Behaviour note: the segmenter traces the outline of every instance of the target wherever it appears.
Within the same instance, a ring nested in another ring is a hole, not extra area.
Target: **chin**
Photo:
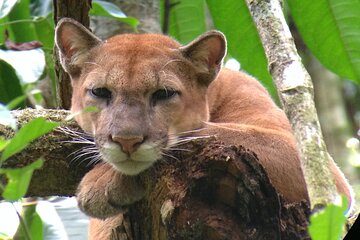
[[[126,160],[126,161],[114,163],[111,163],[112,166],[118,171],[125,175],[134,176],[139,174],[149,168],[153,165],[153,162],[142,162],[130,160]]]

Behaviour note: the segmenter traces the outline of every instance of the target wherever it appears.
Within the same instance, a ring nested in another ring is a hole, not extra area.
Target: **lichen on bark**
[[[258,30],[269,64],[269,70],[273,77],[282,104],[292,126],[297,141],[306,181],[312,208],[316,206],[322,206],[335,200],[337,193],[333,178],[330,172],[329,163],[330,159],[324,142],[313,98],[313,86],[309,75],[302,64],[283,14],[279,0],[247,0],[248,7]]]

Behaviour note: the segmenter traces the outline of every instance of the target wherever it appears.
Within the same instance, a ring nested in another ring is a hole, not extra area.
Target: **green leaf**
[[[15,201],[23,197],[26,193],[34,170],[41,168],[44,162],[40,159],[27,166],[20,168],[10,169],[6,169],[4,168],[0,169],[0,174],[6,174],[7,178],[8,178],[8,182],[2,194],[3,198],[9,201]]]
[[[15,135],[11,140],[4,150],[0,159],[0,162],[5,160],[27,147],[30,142],[51,131],[60,125],[60,123],[52,122],[48,121],[41,117],[34,119],[24,125]]]
[[[7,145],[9,142],[9,140],[6,140],[4,137],[0,136],[0,152],[3,151],[3,150]]]
[[[128,24],[134,28],[139,24],[139,21],[135,18],[131,17],[127,17],[121,10],[119,7],[112,3],[98,0],[93,0],[92,3],[92,8],[90,11],[90,15],[101,16],[107,17],[111,17],[120,21]]]
[[[266,56],[259,36],[255,25],[252,20],[250,13],[244,0],[229,0],[225,1],[207,0],[208,7],[210,11],[215,27],[226,35],[228,43],[228,53],[241,64],[241,69],[251,74],[261,81],[273,96],[277,96],[275,87],[274,87],[271,76],[268,71],[268,66]]]
[[[44,50],[38,48],[36,49],[28,50],[24,51],[4,50],[0,50],[0,59],[2,59],[12,66],[16,71],[16,73],[22,83],[31,83],[37,81],[43,73],[45,66]]]
[[[33,240],[34,239],[40,239],[38,240],[44,239],[43,232],[44,232],[43,227],[43,222],[41,218],[37,212],[35,210],[32,214],[32,215],[29,214],[27,222],[28,220],[30,227],[30,232]]]
[[[324,209],[317,213],[313,214],[310,218],[310,225],[308,229],[312,240],[339,240],[342,234],[343,229],[346,219],[345,215],[344,215],[347,210],[348,205],[347,198],[344,196],[341,197],[342,200],[341,205],[330,204]]]
[[[15,71],[11,65],[1,59],[0,60],[0,102],[4,103],[8,103],[12,100],[19,96],[23,96],[23,92],[21,86],[20,81]]]
[[[30,13],[30,0],[20,0],[22,1],[17,1],[17,3],[12,10],[8,16],[8,21],[13,24],[8,25],[9,34],[9,38],[13,41],[19,43],[29,42],[35,40],[36,40],[36,34],[34,26],[32,21],[32,17]]]
[[[14,6],[16,4],[17,0],[2,0],[4,1],[0,1],[0,19],[8,15],[11,10]]]
[[[37,36],[36,40],[40,41],[42,44],[44,49],[48,50],[52,50],[52,49],[54,45],[54,31],[53,14],[49,14],[48,16],[44,17],[36,17],[33,22],[35,31]]]
[[[56,85],[55,68],[53,55],[54,37],[54,28],[53,15],[51,12],[46,18],[42,17],[38,18],[35,19],[34,24],[37,35],[37,40],[41,42],[43,44],[43,48],[45,55],[45,70],[48,76],[50,77],[51,81],[51,89],[53,93],[56,93]],[[53,96],[53,106],[54,106],[58,105],[56,103],[57,99],[56,98],[56,94],[52,94]]]
[[[15,130],[16,130],[16,121],[14,117],[13,117],[11,113],[8,109],[7,107],[0,103],[0,124],[6,126],[8,126]]]
[[[334,72],[342,77],[360,82],[360,0],[300,0],[288,0],[288,4],[295,23],[304,41],[313,54],[319,59],[321,63]]]
[[[37,212],[36,213],[36,208],[37,204],[24,204],[21,212],[22,222],[19,226],[14,236],[14,239],[28,239],[28,238],[30,234],[31,239],[38,240],[44,239],[43,238],[43,224],[41,218]]]
[[[169,19],[169,29],[168,34],[176,39],[183,44],[188,43],[195,38],[206,31],[205,2],[204,0],[182,0],[180,1],[173,1],[176,2],[173,7],[171,7]],[[163,12],[164,0],[160,0],[160,6],[163,8],[159,11]]]
[[[24,95],[20,96],[19,96],[7,103],[6,107],[8,108],[6,109],[14,109],[20,105],[23,105],[26,98],[26,96]]]

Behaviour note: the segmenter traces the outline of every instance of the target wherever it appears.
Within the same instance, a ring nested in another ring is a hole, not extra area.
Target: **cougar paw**
[[[126,211],[127,207],[134,202],[139,200],[143,197],[144,191],[141,185],[137,181],[136,177],[127,177],[118,172],[109,165],[107,164],[99,164],[84,176],[78,188],[77,195],[78,206],[84,213],[92,217],[103,219]]]

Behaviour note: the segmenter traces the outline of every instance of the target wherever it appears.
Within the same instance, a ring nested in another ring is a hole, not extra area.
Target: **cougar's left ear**
[[[99,45],[102,41],[92,33],[86,28],[78,22],[72,19],[68,18],[64,18],[59,21],[55,30],[55,43],[57,47],[60,56],[60,61],[65,71],[69,73],[72,77],[77,75],[79,72],[80,66],[84,61],[88,55],[89,50]]]
[[[191,61],[197,73],[198,78],[201,83],[208,85],[213,80],[214,80],[221,68],[222,62],[224,57],[226,53],[226,40],[225,36],[221,32],[215,31],[209,31],[191,42],[187,45],[180,48],[181,51],[184,56]]]

